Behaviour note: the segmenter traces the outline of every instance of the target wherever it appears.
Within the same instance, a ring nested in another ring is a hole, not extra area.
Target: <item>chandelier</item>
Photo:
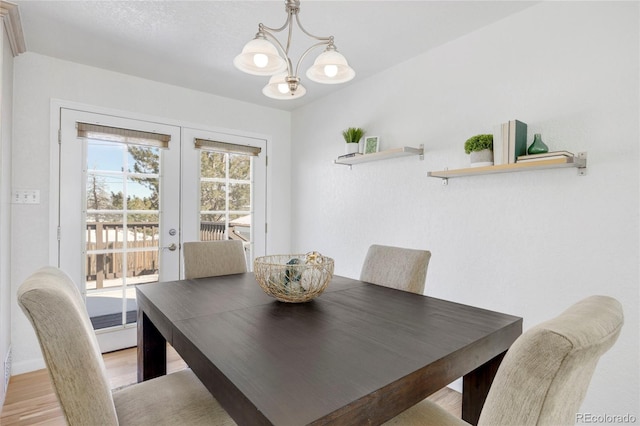
[[[300,0],[285,0],[287,16],[286,22],[279,28],[271,28],[260,23],[255,38],[246,44],[239,55],[234,58],[234,65],[240,70],[249,74],[261,76],[272,76],[262,91],[267,97],[285,100],[298,98],[304,96],[306,89],[300,82],[298,72],[300,65],[309,52],[317,47],[326,46],[325,50],[316,58],[313,65],[306,72],[307,78],[312,81],[324,84],[335,84],[347,82],[354,78],[355,72],[348,64],[346,58],[336,50],[333,36],[325,37],[319,37],[311,34],[302,27],[299,16]],[[289,53],[291,43],[294,21],[304,34],[318,41],[303,52],[294,69]],[[273,34],[285,30],[289,31],[285,48]]]

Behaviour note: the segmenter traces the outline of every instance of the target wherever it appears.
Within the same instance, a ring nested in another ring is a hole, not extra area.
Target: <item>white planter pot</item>
[[[359,143],[346,143],[346,154],[357,153],[359,152]]]
[[[470,153],[470,167],[477,167],[490,166],[494,164],[493,159],[493,151],[488,149],[480,151],[474,151]]]

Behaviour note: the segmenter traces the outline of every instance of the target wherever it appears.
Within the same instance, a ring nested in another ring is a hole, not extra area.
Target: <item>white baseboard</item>
[[[101,352],[104,353],[122,349],[122,348],[133,347],[137,345],[137,328],[134,326],[119,331],[119,333],[98,333],[97,338]],[[13,375],[26,373],[46,368],[44,358],[40,357],[28,360],[14,361],[11,368],[12,369],[11,373]]]
[[[46,368],[46,366],[43,358],[38,358],[36,359],[26,360],[24,361],[14,362],[12,366],[12,374],[14,375],[26,373]]]
[[[453,382],[448,385],[447,387],[460,393],[462,393],[463,383],[462,377]]]
[[[11,374],[12,372],[12,348],[10,345],[4,360],[4,376],[3,387],[4,391],[3,394],[6,394],[6,392]]]
[[[110,352],[130,347],[133,347],[137,345],[137,328],[135,327],[128,327],[124,329],[120,329],[115,332],[110,332],[98,333],[96,334],[99,346],[102,353]]]

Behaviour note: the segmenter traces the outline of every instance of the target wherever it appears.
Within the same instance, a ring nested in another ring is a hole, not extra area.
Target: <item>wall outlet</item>
[[[7,390],[11,374],[12,354],[12,349],[10,346],[6,357],[4,363],[4,386],[5,396]]]

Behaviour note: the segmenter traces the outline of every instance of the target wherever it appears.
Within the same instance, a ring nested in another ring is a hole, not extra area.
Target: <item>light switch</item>
[[[15,190],[14,188],[12,195],[12,204],[40,204],[40,190]]]

